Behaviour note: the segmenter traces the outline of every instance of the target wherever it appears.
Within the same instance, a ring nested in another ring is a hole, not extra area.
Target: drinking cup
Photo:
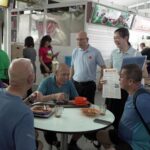
[[[63,110],[63,106],[61,105],[56,105],[55,108],[55,117],[60,118],[62,114]]]
[[[101,105],[100,104],[100,109],[101,115],[105,115],[106,114],[106,110],[107,108],[105,104]]]

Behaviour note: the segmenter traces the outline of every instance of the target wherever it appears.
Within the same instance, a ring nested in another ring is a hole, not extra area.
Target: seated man
[[[121,88],[127,91],[129,95],[127,100],[125,106],[123,114],[119,123],[118,129],[108,130],[100,130],[97,134],[97,138],[102,145],[108,150],[149,150],[150,148],[150,136],[147,130],[137,112],[134,105],[133,100],[133,96],[138,89],[142,88],[141,82],[142,76],[142,72],[137,65],[133,64],[132,64],[124,66],[121,70],[120,76],[120,80]],[[150,124],[150,116],[149,118],[150,109],[149,100],[150,102],[149,94],[145,93],[141,93],[137,98],[136,101],[136,105],[138,109],[142,115],[144,121]]]
[[[29,59],[19,58],[21,59],[16,59],[11,62],[8,72],[9,76],[9,84],[7,88],[1,88],[0,91],[0,149],[3,150],[36,150],[35,139],[35,135],[33,123],[33,114],[30,109],[27,105],[23,103],[22,99],[25,95],[27,91],[27,90],[31,88],[34,81],[34,76],[33,67]]]
[[[54,76],[50,76],[42,81],[39,86],[38,89],[43,95],[43,101],[46,101],[54,99],[55,100],[63,100],[65,99],[64,94],[68,94],[70,100],[74,99],[78,94],[75,88],[73,83],[69,79],[69,67],[65,64],[59,64],[58,69],[57,67],[56,72]],[[44,134],[47,142],[51,145],[56,145],[54,146],[59,147],[60,145],[60,143],[58,143],[56,133],[54,132],[45,132]],[[73,136],[69,145],[69,149],[72,150],[80,150],[76,143],[77,141],[80,137],[81,136],[77,134],[73,135]]]

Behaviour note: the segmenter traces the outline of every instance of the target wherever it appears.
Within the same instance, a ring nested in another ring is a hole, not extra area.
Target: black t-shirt
[[[147,60],[150,60],[150,48],[149,47],[145,47],[147,48],[144,48],[141,52],[142,55],[146,55],[147,56]]]

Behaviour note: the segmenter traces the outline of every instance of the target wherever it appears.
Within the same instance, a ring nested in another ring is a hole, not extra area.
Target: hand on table
[[[58,93],[54,94],[54,99],[58,101],[64,100],[65,98],[65,94],[63,93]]]
[[[36,91],[32,93],[31,96],[34,100],[34,102],[37,101],[42,101],[43,99],[43,94],[41,92],[37,91]]]

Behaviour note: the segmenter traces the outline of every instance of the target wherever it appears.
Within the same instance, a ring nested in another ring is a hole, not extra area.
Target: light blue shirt
[[[60,87],[59,88],[56,84],[56,81],[55,76],[51,76],[43,80],[40,84],[38,88],[38,92],[39,90],[43,95],[47,95],[57,93],[63,92],[69,95],[69,99],[71,100],[75,98],[77,95],[78,97],[78,94],[73,83],[70,80],[66,81],[66,83]]]
[[[92,81],[96,81],[96,75],[97,65],[101,67],[105,66],[105,64],[102,56],[100,52],[100,51],[93,47],[89,45],[88,49],[87,50],[83,50],[80,48],[75,48],[73,51],[72,55],[72,59],[71,66],[74,67],[74,72],[73,79],[76,81],[81,82]]]
[[[128,52],[123,52],[118,49],[114,49],[116,50],[112,51],[111,56],[111,65],[112,67],[117,69],[118,71],[118,73],[121,69],[123,58],[127,57],[136,56],[134,57],[139,56],[141,56],[141,53],[137,51],[137,50],[132,47],[131,47],[126,51]]]

